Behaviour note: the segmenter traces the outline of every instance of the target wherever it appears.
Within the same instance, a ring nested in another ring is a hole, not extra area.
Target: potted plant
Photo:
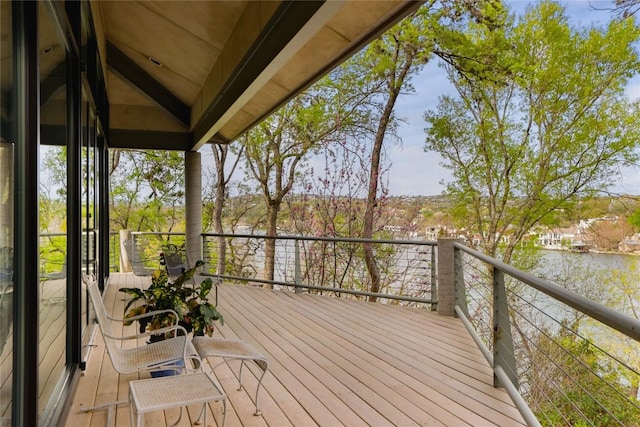
[[[130,288],[123,288],[119,290],[131,296],[131,300],[125,306],[125,319],[157,310],[173,310],[179,319],[175,319],[175,314],[171,312],[165,312],[149,318],[139,319],[140,333],[148,332],[172,325],[176,322],[195,335],[206,335],[211,336],[214,330],[214,323],[218,320],[222,326],[224,322],[223,317],[207,299],[213,285],[211,278],[207,278],[199,284],[192,282],[185,286],[186,282],[192,279],[197,268],[203,265],[203,261],[198,261],[195,267],[185,271],[177,277],[174,281],[170,281],[166,271],[155,270],[152,275],[152,284],[148,289]],[[152,340],[159,340],[166,337],[160,335],[152,335]],[[130,321],[124,325],[129,325],[134,321]]]

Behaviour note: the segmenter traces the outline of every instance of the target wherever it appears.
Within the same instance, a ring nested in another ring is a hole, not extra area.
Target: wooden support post
[[[202,204],[201,153],[189,151],[185,153],[185,197],[186,249],[187,263],[189,267],[193,267],[197,261],[203,259],[202,244]]]
[[[120,230],[119,235],[120,239],[119,240],[120,249],[119,266],[119,270],[121,273],[132,272],[132,267],[126,250],[124,244],[125,241],[134,239],[133,238],[130,230],[126,229],[124,230]]]
[[[494,387],[506,387],[495,374],[495,367],[500,366],[509,378],[516,389],[519,387],[512,334],[510,324],[510,320],[505,286],[504,273],[500,270],[494,267],[493,276],[493,352],[494,374]]]
[[[458,240],[454,238],[438,238],[438,269],[437,274],[438,278],[437,297],[438,303],[437,311],[439,315],[454,316],[455,296],[455,267],[454,256],[455,252],[454,243]]]

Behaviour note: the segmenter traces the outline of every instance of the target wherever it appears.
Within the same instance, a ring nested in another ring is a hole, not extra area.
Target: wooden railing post
[[[455,300],[455,305],[459,307],[463,314],[468,318],[469,316],[467,305],[467,297],[464,276],[463,258],[462,260],[463,253],[458,249],[454,248],[454,278]]]
[[[508,377],[515,388],[519,387],[513,342],[510,324],[510,320],[505,285],[504,272],[494,267],[493,270],[493,351],[494,387],[506,387],[495,373],[496,367],[501,367]]]
[[[437,301],[437,283],[436,252],[436,246],[431,244],[430,261],[430,270],[431,300],[433,301]],[[437,304],[431,304],[431,311],[437,311]]]
[[[451,238],[438,238],[438,269],[437,274],[438,278],[437,297],[437,311],[439,315],[454,316],[455,298],[455,264],[454,259],[455,252],[454,243],[459,239]]]

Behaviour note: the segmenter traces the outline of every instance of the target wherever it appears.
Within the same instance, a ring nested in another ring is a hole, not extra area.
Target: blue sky
[[[405,119],[406,123],[401,125],[399,132],[402,139],[402,145],[387,146],[387,155],[392,164],[388,176],[391,195],[438,195],[445,189],[439,182],[451,180],[449,172],[440,165],[441,159],[437,154],[423,152],[425,123],[423,119],[424,112],[437,106],[438,97],[444,94],[453,94],[453,88],[435,61],[427,65],[420,75],[414,77],[413,84],[416,90],[415,94],[401,97],[397,106],[398,115]],[[575,25],[605,25],[611,17],[611,12],[604,10],[596,10],[611,7],[613,1],[589,1],[576,0],[562,2]],[[640,194],[640,167],[623,170],[623,180],[610,190],[617,192],[636,194]],[[634,100],[640,98],[640,76],[635,76],[627,87],[627,95]],[[530,1],[508,1],[509,7],[519,13],[523,11]]]
[[[416,90],[414,94],[401,97],[398,101],[396,108],[397,115],[406,121],[400,125],[399,132],[403,144],[391,144],[385,147],[388,159],[392,163],[387,176],[391,195],[424,196],[441,194],[444,188],[440,181],[451,181],[451,174],[440,165],[441,159],[436,153],[424,151],[425,125],[423,115],[426,110],[436,108],[439,96],[446,94],[454,94],[454,89],[448,80],[444,71],[438,67],[437,61],[431,61],[421,73],[413,78],[412,82]],[[606,9],[612,7],[613,0],[571,0],[561,2],[566,8],[573,25],[607,25],[613,14]],[[609,190],[620,193],[640,194],[640,167],[623,170],[623,180]],[[633,78],[627,88],[627,94],[632,99],[640,99],[640,75]],[[527,6],[536,3],[528,0],[506,0],[511,10],[522,14]],[[202,151],[204,167],[212,167],[213,161],[211,151],[208,147]],[[243,170],[236,171],[232,180],[237,182],[243,180]],[[323,159],[315,159],[310,162],[318,169],[322,169]]]

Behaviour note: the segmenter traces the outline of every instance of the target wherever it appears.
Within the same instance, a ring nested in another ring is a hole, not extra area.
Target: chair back
[[[119,348],[115,343],[113,339],[114,335],[111,327],[111,323],[106,311],[102,297],[96,279],[87,283],[87,287],[91,301],[93,305],[98,325],[102,334],[110,358],[116,370],[118,370],[118,360]]]
[[[185,260],[185,255],[186,249],[182,246],[178,247],[177,245],[171,244],[166,244],[163,248],[163,262],[166,268],[168,276],[173,280],[189,268]]]
[[[138,257],[137,251],[134,251],[133,245],[133,241],[131,240],[125,240],[123,243],[126,252],[130,262],[134,262],[134,261],[138,262],[141,261],[139,255]]]
[[[134,248],[132,240],[125,240],[123,243],[126,252],[134,274],[137,276],[147,276],[151,275],[151,270],[146,268],[142,259]]]

